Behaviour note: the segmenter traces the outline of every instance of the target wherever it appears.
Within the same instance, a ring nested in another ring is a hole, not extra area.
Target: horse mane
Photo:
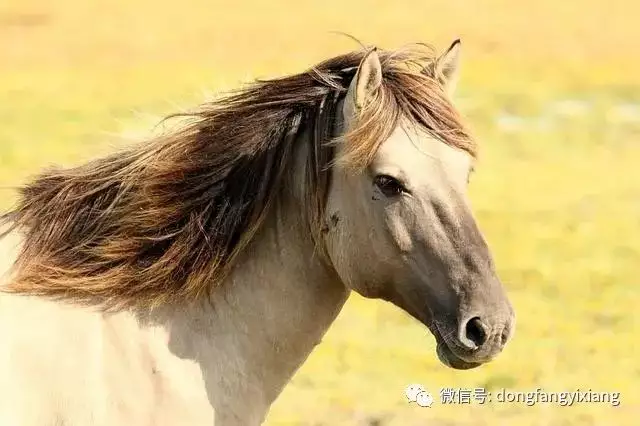
[[[184,121],[177,129],[116,153],[73,168],[48,169],[20,188],[17,206],[0,217],[0,224],[24,233],[23,245],[14,265],[13,277],[2,291],[68,299],[80,303],[98,304],[108,310],[136,306],[151,308],[169,302],[200,297],[225,278],[238,255],[258,231],[276,197],[282,192],[284,176],[293,167],[293,150],[303,131],[312,130],[306,180],[311,231],[317,236],[321,223],[331,164],[337,163],[358,169],[368,166],[380,143],[389,136],[402,117],[409,118],[446,143],[474,154],[476,148],[434,74],[434,51],[426,45],[392,51],[378,50],[383,70],[383,84],[362,114],[355,129],[344,137],[346,144],[342,158],[333,158],[332,123],[337,119],[336,104],[346,91],[366,52],[362,50],[331,58],[302,73],[286,77],[259,81],[204,105],[193,112],[179,115]]]

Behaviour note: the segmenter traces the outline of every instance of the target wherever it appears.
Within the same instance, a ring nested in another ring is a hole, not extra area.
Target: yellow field
[[[124,136],[133,136],[155,124],[154,116],[194,105],[218,90],[233,87],[249,79],[299,71],[324,58],[355,47],[353,42],[330,31],[345,31],[369,43],[391,48],[412,41],[432,42],[441,49],[458,36],[463,40],[463,77],[459,92],[459,104],[481,142],[480,162],[471,189],[474,206],[518,315],[517,333],[503,354],[489,365],[463,373],[447,369],[435,357],[435,343],[426,330],[394,307],[354,296],[324,340],[272,408],[268,425],[565,425],[638,424],[640,397],[635,386],[639,380],[640,178],[640,2],[583,0],[520,2],[504,0],[317,1],[266,1],[58,0],[6,0],[0,3],[0,186],[14,184],[51,162],[70,164],[106,152]],[[585,390],[621,392],[622,405],[579,404],[564,408],[556,404],[504,404],[418,407],[405,401],[404,386],[417,381],[436,394],[441,387],[560,391]],[[1,191],[0,207],[8,207],[14,195]]]

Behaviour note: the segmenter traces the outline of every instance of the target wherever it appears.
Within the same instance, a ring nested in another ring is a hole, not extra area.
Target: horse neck
[[[188,350],[198,361],[207,382],[215,387],[214,406],[234,407],[240,412],[247,412],[247,400],[258,410],[263,406],[265,412],[320,340],[336,317],[347,299],[348,292],[332,270],[320,259],[300,210],[301,203],[296,195],[277,202],[253,241],[247,246],[226,281],[212,292],[211,301],[192,311],[172,328],[179,351]],[[290,177],[292,185],[303,181],[297,170]],[[306,155],[306,144],[298,144],[304,146],[296,152],[297,160]]]

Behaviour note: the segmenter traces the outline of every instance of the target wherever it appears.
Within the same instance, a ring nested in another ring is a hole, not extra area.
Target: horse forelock
[[[15,277],[4,287],[5,291],[71,299],[76,302],[98,304],[108,310],[131,306],[153,307],[169,302],[200,297],[224,280],[243,248],[252,240],[281,190],[285,172],[293,166],[293,151],[302,131],[312,129],[305,177],[307,218],[317,243],[321,234],[323,213],[331,178],[330,167],[334,162],[360,169],[371,161],[379,145],[389,135],[403,116],[450,144],[475,154],[475,146],[430,69],[435,57],[427,47],[380,52],[383,75],[382,85],[346,139],[340,158],[334,158],[333,123],[338,118],[337,101],[343,96],[365,52],[358,51],[332,58],[301,74],[270,80],[263,80],[205,105],[193,113],[179,115],[185,120],[176,130],[124,151],[73,168],[46,170],[20,189],[17,207],[0,217],[0,222],[24,233],[22,249],[15,264]]]

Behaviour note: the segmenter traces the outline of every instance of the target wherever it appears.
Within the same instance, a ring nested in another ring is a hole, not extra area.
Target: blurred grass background
[[[434,340],[424,328],[390,305],[353,296],[333,327],[273,407],[268,418],[268,425],[628,425],[637,424],[640,402],[636,387],[640,377],[638,333],[640,250],[640,52],[639,2],[583,0],[519,2],[505,0],[301,1],[136,0],[6,0],[0,3],[0,186],[15,185],[50,163],[71,164],[105,153],[124,140],[138,137],[157,122],[156,116],[191,107],[220,90],[232,88],[250,79],[298,72],[323,59],[356,47],[353,42],[330,31],[345,31],[369,43],[391,48],[415,41],[434,43],[441,51],[457,36],[463,39],[463,70],[457,100],[481,143],[481,158],[471,186],[473,204],[519,318],[516,335],[503,354],[491,364],[464,373],[447,369],[436,360]],[[435,394],[442,387],[561,391],[585,390],[621,392],[622,405],[577,404],[569,408],[551,404],[434,405],[431,409],[407,404],[403,391],[407,383],[421,383]],[[0,207],[9,207],[14,193],[0,189]]]

